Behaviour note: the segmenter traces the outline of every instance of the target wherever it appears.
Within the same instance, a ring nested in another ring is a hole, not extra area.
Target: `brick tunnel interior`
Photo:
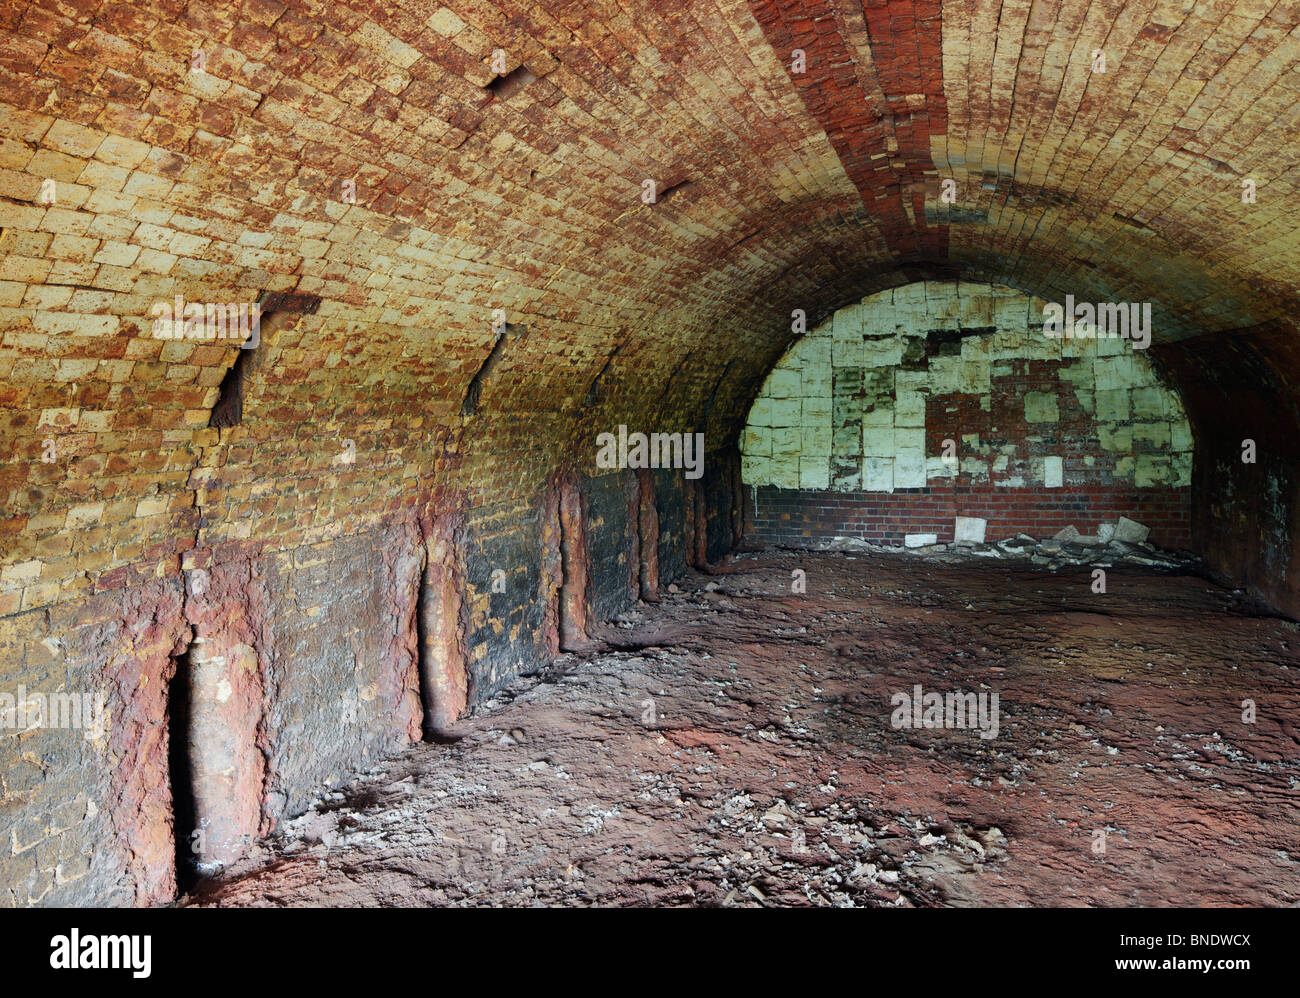
[[[1300,8],[1284,2],[1179,0],[427,0],[10,0],[0,18],[0,906],[611,904],[711,905],[1295,904],[1300,901],[1300,329]]]

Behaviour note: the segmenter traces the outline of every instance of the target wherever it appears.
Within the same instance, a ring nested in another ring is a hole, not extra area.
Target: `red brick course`
[[[755,508],[747,541],[796,546],[835,537],[850,537],[883,544],[901,544],[906,533],[935,533],[941,543],[952,541],[955,516],[981,517],[988,520],[986,540],[993,541],[1023,533],[1042,539],[1071,524],[1084,534],[1094,534],[1100,524],[1124,515],[1150,526],[1150,542],[1170,549],[1190,548],[1191,498],[1190,489],[1148,489],[1127,491],[1094,487],[1062,489],[931,488],[891,493],[790,490],[762,487],[752,496]]]

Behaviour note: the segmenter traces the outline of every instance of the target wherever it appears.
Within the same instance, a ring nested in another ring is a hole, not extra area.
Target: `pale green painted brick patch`
[[[1042,334],[1043,301],[1005,286],[919,282],[873,295],[834,314],[792,346],[769,375],[752,408],[741,441],[745,482],[784,488],[894,490],[950,481],[959,471],[978,482],[1067,488],[1080,466],[1141,488],[1190,484],[1193,441],[1180,398],[1163,385],[1145,355],[1120,339],[1056,340]],[[1016,403],[1025,425],[997,428],[989,436],[1011,442],[997,445],[958,425],[944,426],[973,402],[980,413],[994,414],[994,392],[1018,390],[1000,384],[1001,379],[1041,378],[1044,361],[1060,384],[1060,391],[1028,390]],[[953,460],[926,451],[926,441],[939,435],[961,442]],[[932,330],[949,330],[946,340],[926,341]],[[1077,455],[1073,464],[1052,449]],[[970,336],[969,329],[992,329]]]

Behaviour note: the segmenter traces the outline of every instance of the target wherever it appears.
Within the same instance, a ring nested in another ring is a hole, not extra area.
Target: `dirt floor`
[[[738,558],[726,575],[689,575],[657,605],[630,611],[607,636],[615,649],[586,658],[563,656],[545,674],[525,679],[460,723],[458,741],[418,746],[295,820],[262,852],[264,867],[201,890],[189,903],[231,906],[352,905],[866,905],[1291,905],[1300,902],[1300,632],[1296,623],[1260,615],[1240,596],[1193,576],[1113,566],[1105,594],[1093,594],[1087,567],[1050,571],[1024,562],[939,563],[915,555],[765,553]],[[894,695],[924,691],[998,693],[998,731],[895,728]],[[806,571],[806,594],[791,593],[795,568]],[[1245,700],[1257,705],[1254,723],[1242,721]]]

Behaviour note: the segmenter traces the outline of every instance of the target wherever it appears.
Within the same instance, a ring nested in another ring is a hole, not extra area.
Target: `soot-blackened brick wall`
[[[686,500],[682,473],[676,470],[658,469],[652,472],[655,494],[655,502],[659,520],[658,541],[659,582],[666,584],[684,573],[687,567]]]
[[[549,597],[542,571],[544,511],[535,504],[521,505],[511,504],[472,510],[468,515],[467,548],[465,555],[465,576],[469,613],[469,631],[466,642],[468,657],[468,697],[471,705],[493,694],[515,676],[535,671],[549,659],[546,637],[546,609]]]
[[[596,622],[603,621],[625,609],[634,599],[637,592],[633,558],[636,541],[636,526],[630,515],[634,498],[635,476],[626,471],[586,479],[582,485],[588,518],[587,531],[590,574],[591,618]]]
[[[419,736],[419,707],[415,613],[423,556],[419,532],[408,522],[267,559],[259,572],[259,585],[269,609],[257,638],[265,663],[266,731],[264,736],[268,759],[268,819],[301,812],[323,786],[338,784],[358,767],[390,754]],[[310,671],[299,667],[302,662],[312,662]]]
[[[1300,348],[1291,330],[1272,322],[1255,328],[1238,330],[1231,336],[1216,333],[1162,348],[1158,352],[1187,397],[1197,436],[1193,530],[1196,550],[1222,579],[1246,588],[1294,618],[1300,617],[1300,549],[1295,536],[1300,520],[1300,409],[1290,386],[1292,372],[1300,368]]]
[[[704,549],[709,564],[717,562],[733,549],[740,540],[742,529],[742,507],[739,457],[734,450],[711,455],[706,463],[704,476],[694,483],[705,505],[706,542]]]

